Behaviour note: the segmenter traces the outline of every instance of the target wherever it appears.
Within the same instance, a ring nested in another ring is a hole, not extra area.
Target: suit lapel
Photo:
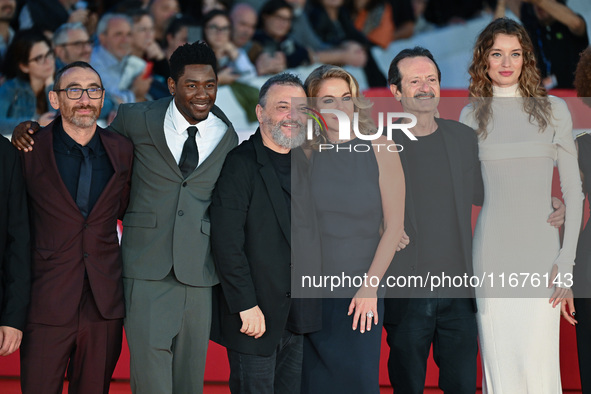
[[[95,210],[95,208],[101,204],[105,196],[111,196],[110,191],[121,169],[120,163],[119,146],[109,133],[111,133],[99,127],[98,126],[96,131],[99,135],[101,141],[113,168],[114,172],[107,184],[101,193],[88,217],[90,218]]]
[[[190,179],[197,176],[208,169],[210,161],[219,159],[218,152],[220,149],[224,149],[228,139],[231,135],[236,133],[234,128],[232,124],[225,115],[215,104],[211,111],[211,113],[221,119],[228,127],[225,133],[217,145],[206,159],[186,178]]]
[[[182,179],[183,177],[179,167],[170,150],[166,141],[163,124],[170,101],[164,100],[162,101],[158,100],[150,109],[145,112],[145,119],[148,132],[156,148],[165,161],[178,176]]]
[[[44,169],[43,173],[49,181],[62,196],[67,203],[81,215],[79,209],[63,181],[59,172],[55,158],[53,143],[53,128],[56,121],[55,119],[48,127],[46,132],[43,136],[39,136],[39,142],[35,150],[38,152],[36,156],[40,167]]]
[[[256,132],[252,138],[258,162],[261,166],[259,171],[264,182],[275,214],[277,218],[283,234],[291,247],[291,225],[287,207],[285,201],[284,193],[273,165],[265,150],[259,128]]]

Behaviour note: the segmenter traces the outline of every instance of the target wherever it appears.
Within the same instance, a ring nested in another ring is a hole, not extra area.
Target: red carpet
[[[20,387],[18,379],[0,378],[0,393],[5,394],[20,394]],[[110,394],[130,394],[131,392],[128,381],[114,381],[111,385]],[[205,387],[204,394],[231,394],[226,384],[207,384]],[[438,394],[443,392],[441,390],[435,389],[425,389],[424,393],[429,394]],[[387,387],[382,387],[381,394],[392,394],[392,389]],[[67,382],[65,382],[63,393],[67,394]],[[577,393],[576,391],[571,393]]]

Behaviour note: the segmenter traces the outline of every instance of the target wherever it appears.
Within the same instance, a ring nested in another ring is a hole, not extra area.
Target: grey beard
[[[91,127],[92,126],[96,123],[97,119],[97,116],[94,112],[92,115],[83,117],[78,117],[74,116],[70,119],[68,119],[71,123],[78,127],[85,128]]]
[[[299,121],[295,122],[299,125],[299,129],[298,133],[294,136],[290,137],[285,136],[281,130],[282,125],[289,123],[295,123],[288,121],[283,121],[273,126],[271,131],[272,137],[275,143],[284,148],[289,149],[297,148],[303,144],[305,140],[305,134],[303,130],[304,125]]]

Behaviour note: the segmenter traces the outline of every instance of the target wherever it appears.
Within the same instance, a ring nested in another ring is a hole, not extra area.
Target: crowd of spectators
[[[560,87],[572,87],[572,80],[564,79],[563,74],[572,74],[571,70],[558,70],[559,65],[577,64],[569,61],[551,66],[552,52],[569,51],[576,56],[588,43],[585,23],[560,9],[561,14],[553,17],[553,6],[548,10],[547,3],[565,3],[561,0],[273,0],[266,2],[251,0],[124,0],[0,0],[0,85],[7,84],[0,98],[1,133],[6,134],[11,121],[31,117],[46,123],[51,120],[43,91],[51,87],[52,77],[35,76],[36,67],[51,74],[66,64],[77,60],[88,61],[99,71],[107,88],[105,108],[102,115],[105,120],[115,115],[118,104],[156,99],[168,95],[167,80],[169,75],[168,58],[179,45],[204,39],[217,55],[220,84],[234,86],[253,77],[275,74],[288,69],[320,63],[362,68],[370,87],[386,85],[385,77],[371,54],[374,47],[386,49],[393,41],[411,37],[418,32],[464,21],[485,12],[503,14],[506,6],[522,17],[531,34],[540,36],[534,41],[542,71],[547,80]],[[16,38],[25,32],[43,35],[48,41],[32,45]],[[556,37],[569,35],[572,39],[547,43],[550,32]],[[563,42],[567,42],[574,48],[564,48]]]

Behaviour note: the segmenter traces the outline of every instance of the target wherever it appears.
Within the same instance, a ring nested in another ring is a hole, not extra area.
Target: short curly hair
[[[577,92],[577,96],[581,97],[583,101],[587,106],[591,107],[591,47],[589,47],[581,53],[579,62],[578,62],[575,74],[574,86],[575,86]]]
[[[186,65],[211,65],[217,79],[217,62],[216,57],[212,49],[203,41],[198,41],[192,44],[185,44],[177,48],[170,57],[170,76],[177,84],[179,79],[184,73]]]

